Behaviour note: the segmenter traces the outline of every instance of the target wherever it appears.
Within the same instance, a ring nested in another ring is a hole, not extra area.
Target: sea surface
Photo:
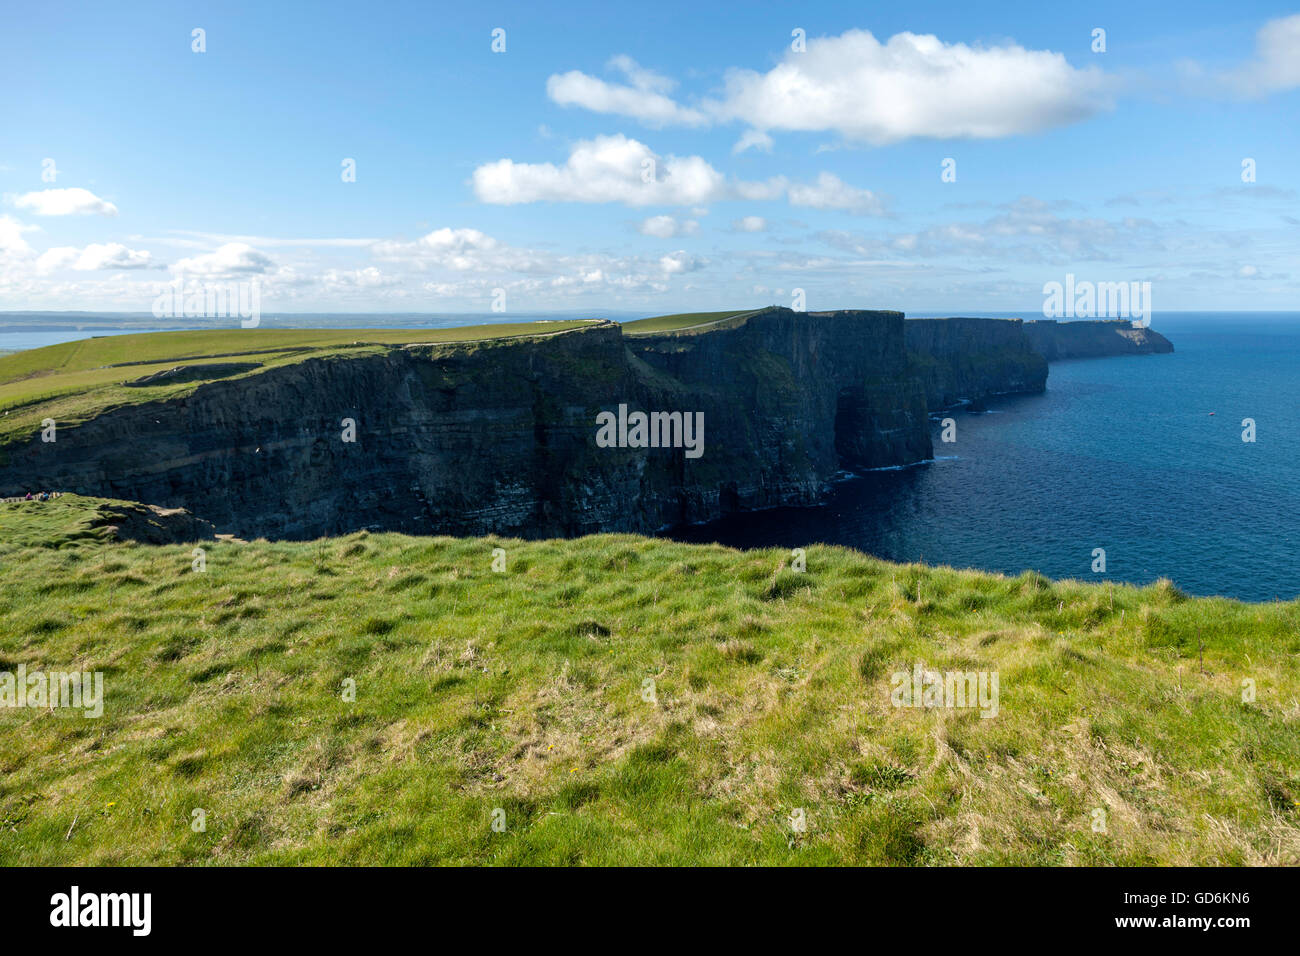
[[[84,330],[13,330],[0,328],[0,354],[38,348],[86,338],[109,335],[132,334],[146,330],[136,329],[96,329],[92,331]],[[148,331],[163,331],[161,328]]]
[[[889,560],[916,561],[1017,574],[1029,568],[1055,578],[1110,579],[1144,584],[1165,576],[1188,593],[1261,601],[1300,596],[1300,313],[1180,313],[1155,316],[1150,326],[1174,342],[1174,354],[1052,362],[1045,394],[996,398],[979,413],[955,412],[957,442],[943,444],[938,421],[933,422],[936,461],[900,470],[873,472],[838,484],[824,506],[738,515],[671,533],[680,541],[714,541],[737,547],[795,547],[821,542],[850,546]],[[1105,549],[1106,573],[1092,572],[1095,548]],[[1256,442],[1243,442],[1243,418],[1255,421]]]
[[[1300,596],[1300,313],[1157,313],[1150,325],[1172,339],[1175,354],[1052,362],[1045,394],[997,398],[978,411],[955,411],[957,442],[941,443],[939,420],[932,421],[936,460],[903,469],[872,472],[836,484],[824,506],[739,515],[670,533],[681,541],[714,541],[737,547],[797,547],[820,542],[849,546],[894,561],[917,561],[1016,574],[1029,568],[1056,578],[1109,579],[1145,584],[1165,576],[1188,593],[1259,601]],[[145,331],[137,329],[0,330],[0,351],[32,348],[95,335]],[[377,315],[336,319],[354,327],[409,325]],[[1243,418],[1255,421],[1256,442],[1242,442]],[[453,317],[423,318],[432,328],[466,323]],[[1106,573],[1092,572],[1095,548],[1105,549]]]

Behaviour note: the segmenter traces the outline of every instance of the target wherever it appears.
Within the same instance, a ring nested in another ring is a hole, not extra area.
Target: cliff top
[[[441,329],[368,329],[344,330],[232,329],[145,333],[96,337],[0,356],[0,444],[35,431],[46,416],[63,423],[83,420],[114,407],[175,397],[210,381],[257,374],[270,368],[328,355],[360,355],[395,347],[468,343],[522,337],[546,336],[606,324],[603,319],[494,324]]]
[[[730,311],[675,314],[655,317],[623,323],[622,327],[625,333],[631,335],[664,334],[697,334],[739,327],[752,318],[770,313],[776,314],[783,313],[811,318],[823,318],[841,315],[882,316],[903,314],[891,311],[851,309],[798,312],[776,305],[745,311]]]
[[[103,716],[89,721],[73,708],[1,708],[0,865],[389,863],[1227,865],[1300,863],[1300,746],[1294,702],[1300,690],[1295,651],[1300,605],[1185,598],[1165,582],[1142,588],[885,563],[844,548],[809,545],[802,574],[782,549],[743,551],[615,534],[545,541],[359,534],[304,543],[207,541],[201,572],[192,545],[116,542],[95,526],[119,524],[118,505],[67,496],[50,503],[0,504],[0,670],[103,672]],[[938,673],[998,674],[998,712],[894,705],[895,677],[920,663]],[[191,808],[209,809],[206,832],[190,831]],[[807,829],[791,833],[793,809],[805,810]],[[496,807],[506,810],[505,833],[490,829]],[[505,572],[491,571],[495,546],[506,552]],[[346,678],[355,681],[355,701],[341,699]],[[1242,703],[1246,678],[1258,696]],[[1099,807],[1109,826],[1094,833]]]
[[[914,317],[908,316],[907,321],[926,322],[955,321],[975,322],[990,321],[1023,322],[1024,320],[1016,316],[991,316],[977,317],[955,316],[934,316]]]
[[[673,332],[692,331],[720,325],[732,319],[741,319],[762,310],[750,310],[746,311],[732,311],[685,313],[660,316],[627,322],[622,324],[624,332],[632,335]]]

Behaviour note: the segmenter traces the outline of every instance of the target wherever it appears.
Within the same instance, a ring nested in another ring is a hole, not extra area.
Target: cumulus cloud
[[[620,56],[610,63],[628,76],[629,84],[612,84],[575,70],[548,79],[548,95],[557,103],[633,118],[653,127],[739,121],[751,127],[733,146],[733,154],[752,149],[771,150],[771,130],[834,132],[851,141],[882,145],[912,138],[992,138],[1031,133],[1079,121],[1110,107],[1113,79],[1096,67],[1074,68],[1060,52],[1027,49],[1012,42],[987,47],[944,42],[935,36],[900,32],[882,43],[868,30],[850,30],[840,35],[808,39],[805,52],[787,51],[781,63],[765,72],[737,68],[727,71],[723,95],[689,108],[668,97],[674,83]],[[1282,21],[1261,36],[1259,76],[1272,83],[1286,82],[1296,69],[1292,28]]]
[[[169,268],[175,274],[201,275],[214,276],[252,274],[264,274],[273,270],[275,264],[267,256],[245,243],[233,242],[222,245],[213,252],[179,260]]]
[[[576,143],[563,166],[550,163],[518,163],[506,158],[476,168],[471,179],[476,196],[483,202],[506,205],[542,201],[597,202],[620,202],[630,206],[655,205],[681,206],[702,204],[744,193],[746,189],[764,189],[764,184],[729,183],[725,176],[699,156],[657,156],[646,144],[619,134]]]
[[[547,82],[547,94],[552,101],[563,106],[576,106],[600,113],[628,116],[655,128],[667,125],[701,126],[707,123],[707,117],[697,110],[681,106],[666,94],[675,86],[674,81],[641,67],[629,57],[620,55],[611,59],[609,66],[625,75],[628,84],[611,83],[576,70],[550,76]]]
[[[1236,70],[1224,75],[1221,80],[1241,94],[1253,98],[1300,87],[1300,13],[1289,16],[1270,20],[1256,34],[1256,52],[1252,59]]]
[[[637,226],[638,230],[641,234],[663,239],[671,238],[680,235],[692,235],[698,231],[698,222],[694,220],[680,220],[670,215],[660,215],[647,218]]]
[[[331,292],[342,292],[358,290],[392,289],[401,286],[403,281],[401,277],[383,272],[375,266],[349,270],[328,269],[321,277],[322,285]]]
[[[32,251],[30,246],[22,236],[23,232],[34,231],[37,227],[25,224],[7,215],[0,215],[0,258],[21,258],[30,255]]]
[[[814,183],[794,184],[780,176],[761,181],[738,180],[724,175],[700,157],[660,157],[641,142],[618,134],[576,143],[563,167],[548,163],[528,164],[505,159],[477,167],[471,180],[479,200],[497,205],[546,201],[589,202],[620,202],[630,206],[657,205],[686,206],[720,200],[771,201],[786,196],[792,205],[845,211],[865,215],[883,215],[883,202],[872,191],[850,186],[832,174],[823,171]],[[639,228],[643,233],[663,237],[687,233],[695,228],[689,222],[681,224],[668,215],[647,218]]]
[[[692,255],[681,250],[663,256],[660,260],[660,266],[666,275],[670,275],[697,271],[707,266],[707,260]]]
[[[113,269],[142,269],[152,266],[152,256],[148,251],[134,250],[119,243],[92,243],[81,249],[74,247],[54,247],[41,254],[37,261],[38,270],[48,272],[60,269],[70,269],[78,271],[89,271]]]
[[[869,31],[851,30],[839,36],[808,40],[806,53],[787,52],[784,61],[766,73],[735,69],[727,75],[724,98],[711,106],[718,116],[743,121],[760,130],[836,131],[847,139],[880,145],[915,137],[946,138],[993,138],[1035,132],[1083,119],[1108,106],[1106,77],[1096,68],[1076,69],[1060,53],[1028,50],[1016,44],[984,47],[945,43],[935,36],[899,32],[882,45]]]
[[[733,221],[732,226],[733,231],[753,233],[762,232],[767,229],[767,222],[763,217],[750,215]]]
[[[441,227],[413,241],[391,240],[376,243],[371,250],[376,259],[413,265],[420,269],[444,268],[459,273],[523,273],[539,275],[562,268],[559,257],[507,245],[477,229]]]
[[[493,288],[504,288],[512,295],[542,297],[563,293],[588,294],[667,291],[669,277],[701,270],[708,261],[679,250],[660,257],[616,256],[600,253],[566,254],[513,246],[470,228],[440,228],[414,241],[388,241],[375,244],[370,251],[376,258],[421,271],[444,271],[423,284],[425,291],[439,296],[468,298],[489,297]],[[650,217],[650,228],[679,235],[684,224],[670,217]],[[354,280],[340,276],[339,282]],[[661,218],[670,222],[656,223]]]
[[[501,247],[497,240],[475,229],[443,227],[435,230],[412,242],[389,240],[375,244],[372,250],[377,257],[383,259],[419,261],[441,265],[460,271],[482,268]]]
[[[733,146],[732,151],[733,155],[745,152],[750,149],[754,149],[766,152],[771,152],[773,145],[773,139],[769,134],[761,130],[751,129],[744,133]]]
[[[96,214],[108,216],[117,216],[118,210],[114,204],[98,197],[84,188],[58,188],[29,192],[14,198],[13,203],[17,208],[32,210],[37,215],[55,216],[62,215],[85,215]]]
[[[788,196],[790,204],[818,209],[840,210],[859,214],[880,215],[884,211],[882,201],[871,191],[850,186],[831,173],[822,172],[813,184],[794,184],[789,187]]]

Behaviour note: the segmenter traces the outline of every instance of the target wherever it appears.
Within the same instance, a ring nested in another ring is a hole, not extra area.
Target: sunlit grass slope
[[[207,542],[205,571],[194,571],[193,545],[147,546],[103,539],[95,501],[68,496],[53,502],[0,505],[0,669],[103,671],[107,702],[99,720],[69,709],[0,709],[0,864],[479,864],[1294,864],[1300,861],[1300,606],[1185,598],[1165,583],[1143,589],[888,564],[842,548],[809,546],[806,573],[793,570],[788,551],[745,552],[625,536],[530,542],[359,534],[309,543]],[[902,708],[891,705],[891,674],[920,662],[933,669],[998,672],[998,716],[984,720],[976,709]],[[505,548],[505,573],[491,570],[495,547]]]
[[[713,325],[730,318],[749,314],[753,310],[686,313],[653,317],[623,323],[624,331],[631,334],[659,333],[680,331],[696,327]]]

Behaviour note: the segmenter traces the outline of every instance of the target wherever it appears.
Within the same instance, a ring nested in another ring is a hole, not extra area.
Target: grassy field
[[[331,354],[353,354],[406,345],[481,341],[498,338],[552,334],[590,324],[585,320],[480,325],[446,329],[379,329],[329,330],[237,329],[145,333],[92,338],[0,356],[0,443],[35,433],[41,420],[49,416],[62,424],[80,421],[117,406],[167,398],[193,390],[209,378],[180,383],[128,388],[122,384],[180,365],[225,365],[242,362],[258,363],[260,367],[240,374],[249,375],[280,365]]]
[[[624,331],[629,334],[642,334],[680,331],[700,326],[712,325],[730,318],[750,314],[753,310],[739,311],[703,312],[677,314],[653,317],[622,323]]]
[[[783,550],[744,552],[619,535],[532,542],[358,534],[310,543],[208,542],[202,572],[189,545],[150,546],[110,540],[95,500],[66,496],[53,502],[0,505],[0,670],[88,670],[105,674],[104,716],[89,720],[72,708],[0,709],[0,864],[470,864],[1295,864],[1300,862],[1300,605],[1185,598],[1165,582],[1144,589],[889,564],[840,548],[809,545],[802,574]],[[985,719],[974,709],[893,707],[891,675],[920,661],[930,668],[998,673],[998,715]],[[491,570],[495,547],[504,548],[505,573]],[[1254,681],[1256,699],[1243,703],[1244,680]]]

